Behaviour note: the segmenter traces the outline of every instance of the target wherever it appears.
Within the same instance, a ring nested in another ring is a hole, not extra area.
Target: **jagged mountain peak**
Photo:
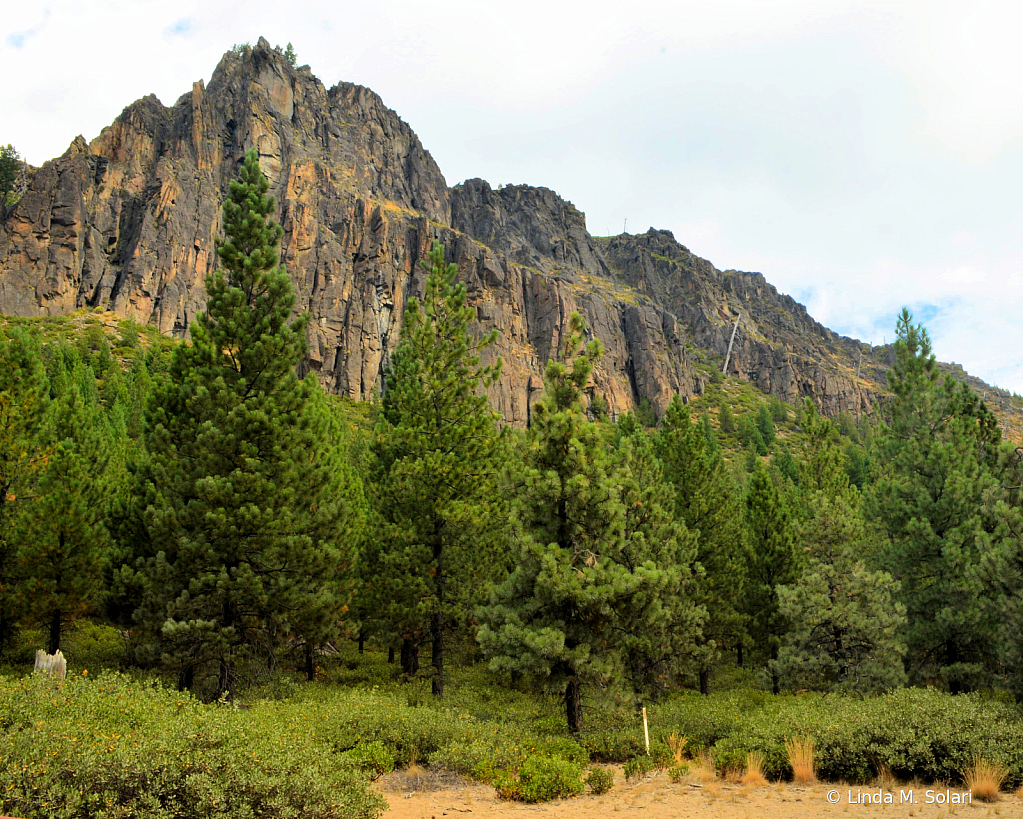
[[[79,136],[62,156],[33,171],[28,190],[16,205],[0,212],[0,311],[21,316],[52,315],[96,305],[181,337],[205,302],[204,280],[215,264],[221,202],[246,150],[255,148],[271,182],[284,232],[281,257],[295,284],[298,308],[311,312],[307,362],[328,388],[357,399],[373,395],[399,337],[404,306],[423,287],[420,261],[435,240],[443,241],[463,273],[482,329],[498,328],[505,373],[491,398],[510,423],[525,424],[542,383],[544,362],[558,355],[571,311],[580,310],[606,349],[593,384],[617,414],[646,399],[660,413],[673,395],[698,396],[724,357],[736,318],[740,321],[728,372],[791,402],[810,395],[827,413],[871,411],[874,398],[885,389],[886,354],[828,331],[757,273],[718,270],[662,230],[594,238],[580,210],[549,188],[520,185],[493,186],[474,178],[448,189],[441,170],[409,126],[369,88],[341,81],[329,89],[305,66],[295,68],[262,37],[255,46],[226,52],[207,85],[199,80],[169,108],[151,95],[132,103],[89,144]]]

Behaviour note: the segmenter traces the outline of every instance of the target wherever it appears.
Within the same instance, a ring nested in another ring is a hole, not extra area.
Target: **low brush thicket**
[[[28,817],[81,817],[140,814],[150,817],[377,817],[384,806],[368,782],[392,769],[427,763],[494,786],[507,798],[532,802],[574,795],[607,783],[584,779],[590,762],[626,762],[632,779],[655,768],[676,769],[680,780],[690,758],[709,753],[718,771],[743,771],[755,758],[767,779],[790,779],[793,775],[785,742],[812,739],[816,774],[824,781],[869,782],[884,770],[900,779],[962,783],[978,757],[997,765],[1009,790],[1023,783],[1023,721],[1018,707],[968,694],[954,697],[933,690],[907,689],[868,699],[831,695],[772,696],[763,692],[735,691],[710,695],[680,694],[648,706],[651,729],[650,756],[644,748],[641,719],[630,709],[608,701],[590,703],[585,731],[578,738],[566,735],[560,701],[506,688],[479,667],[453,672],[448,695],[440,703],[426,694],[424,681],[397,684],[394,668],[374,654],[324,659],[320,683],[287,682],[242,693],[243,708],[203,703],[160,684],[105,672],[94,679],[79,668],[64,684],[41,678],[0,678],[0,813]]]
[[[41,676],[16,680],[0,677],[0,814],[67,819],[100,816],[145,816],[149,819],[203,819],[210,817],[311,817],[318,819],[373,819],[383,811],[383,799],[368,788],[369,778],[357,764],[344,764],[318,736],[315,709],[305,718],[291,722],[288,710],[260,704],[245,712],[223,704],[207,705],[156,684],[138,682],[117,674],[105,674],[94,681],[82,675],[59,682]]]

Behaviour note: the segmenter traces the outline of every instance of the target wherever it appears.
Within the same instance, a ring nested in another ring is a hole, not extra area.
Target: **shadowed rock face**
[[[605,238],[590,237],[582,213],[549,189],[515,185],[495,190],[478,178],[451,188],[410,127],[367,88],[342,82],[329,90],[305,67],[295,69],[262,38],[253,49],[224,55],[207,88],[199,81],[169,109],[152,95],[132,104],[90,144],[78,136],[64,155],[35,170],[26,195],[0,219],[0,312],[24,316],[59,314],[98,305],[181,337],[205,303],[204,279],[215,264],[222,201],[246,151],[255,147],[276,199],[284,234],[281,259],[296,285],[297,308],[311,313],[305,368],[316,371],[328,389],[363,400],[379,389],[389,355],[397,345],[406,300],[422,291],[421,259],[438,239],[462,271],[482,331],[497,327],[501,336],[492,354],[504,357],[503,378],[491,396],[494,405],[512,424],[526,424],[528,403],[540,395],[544,362],[557,355],[572,310],[579,310],[606,350],[593,381],[617,414],[645,399],[661,414],[674,393],[689,398],[703,391],[709,368],[696,366],[696,351],[721,365],[735,318],[741,318],[728,370],[789,401],[811,395],[826,413],[866,410],[885,383],[886,352],[834,334],[810,318],[805,309],[754,273],[721,272],[677,243],[667,230]]]

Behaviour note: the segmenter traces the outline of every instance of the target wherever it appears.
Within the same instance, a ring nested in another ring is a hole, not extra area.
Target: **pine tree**
[[[706,451],[709,457],[714,458],[719,456],[721,452],[721,448],[714,431],[707,413],[703,412],[700,416],[699,422],[700,428],[706,443]]]
[[[763,435],[757,423],[757,419],[752,418],[748,415],[744,415],[738,420],[737,431],[739,439],[745,447],[752,450],[759,456],[766,456],[768,453],[768,444]],[[770,421],[769,416],[766,420]]]
[[[719,429],[722,433],[731,434],[736,431],[736,422],[730,406],[727,400],[723,398],[718,414]]]
[[[18,587],[21,579],[17,543],[12,527],[20,509],[28,499],[37,479],[37,472],[49,453],[43,432],[49,406],[49,386],[41,355],[39,339],[20,329],[15,329],[0,341],[0,649],[4,648],[13,636],[22,611]]]
[[[750,633],[756,646],[772,660],[777,660],[782,637],[789,628],[779,604],[778,587],[796,582],[800,574],[800,561],[796,551],[791,515],[785,500],[763,465],[759,463],[752,476],[746,495],[745,516],[748,532],[746,565],[745,610],[750,622]],[[776,670],[772,669],[772,686],[775,693],[779,691],[780,682]]]
[[[776,396],[771,396],[768,401],[768,409],[772,420],[776,423],[783,423],[787,421],[789,416],[789,410],[787,404],[783,402]]]
[[[546,395],[535,405],[523,466],[516,480],[522,491],[517,506],[516,569],[492,596],[490,605],[480,610],[479,642],[493,670],[532,674],[563,691],[568,727],[574,734],[583,728],[582,694],[585,684],[608,681],[617,677],[618,611],[630,606],[644,607],[640,597],[664,586],[663,573],[650,562],[631,571],[624,565],[624,512],[615,482],[609,474],[611,466],[600,426],[587,420],[582,399],[594,364],[602,351],[596,338],[582,347],[586,327],[578,313],[572,313],[563,362],[550,361],[545,371]]]
[[[692,600],[696,579],[697,538],[672,517],[674,493],[665,479],[650,436],[629,413],[617,426],[618,441],[615,447],[614,472],[624,510],[624,543],[618,561],[633,573],[652,563],[661,571],[662,583],[636,598],[631,605],[619,611],[622,665],[637,697],[659,693],[674,683],[680,673],[688,671],[702,634],[702,626],[708,612]]]
[[[888,572],[870,570],[866,559],[874,550],[869,546],[857,491],[849,482],[841,446],[833,423],[819,416],[809,400],[803,410],[804,435],[800,468],[800,499],[795,531],[808,566],[796,583],[778,588],[779,613],[790,625],[772,669],[789,687],[871,692],[903,684],[905,607],[896,602],[900,586]]]
[[[709,694],[709,673],[722,647],[742,649],[745,638],[744,618],[739,611],[744,579],[742,552],[744,532],[738,489],[732,480],[718,450],[708,447],[707,441],[699,426],[693,423],[688,409],[676,395],[667,410],[654,445],[666,478],[672,488],[674,516],[697,538],[696,561],[704,572],[693,585],[692,601],[707,611],[708,615],[693,661],[697,667],[702,693]]]
[[[758,410],[755,421],[756,426],[762,437],[767,449],[775,443],[776,434],[773,417],[767,405],[761,404]]]
[[[926,331],[904,309],[898,320],[894,366],[888,376],[893,395],[890,426],[879,434],[875,464],[878,475],[866,498],[869,516],[888,536],[882,559],[901,584],[900,600],[905,604],[909,621],[907,637],[911,678],[916,681],[940,675],[954,694],[982,684],[997,661],[1000,626],[996,582],[1008,543],[997,533],[998,522],[986,501],[997,482],[990,471],[997,459],[1000,434],[995,418],[969,387],[939,373]]]
[[[208,309],[192,325],[192,344],[177,346],[169,373],[154,389],[147,411],[146,442],[149,460],[141,476],[146,533],[139,543],[138,580],[143,588],[142,604],[136,615],[149,629],[151,651],[162,652],[180,671],[182,685],[191,686],[195,672],[212,662],[217,670],[217,693],[233,696],[237,663],[249,656],[274,665],[277,648],[335,581],[334,571],[352,559],[341,521],[346,500],[333,494],[334,480],[320,443],[325,431],[310,408],[311,385],[297,379],[295,368],[305,351],[306,316],[289,321],[295,300],[288,274],[277,266],[281,229],[271,217],[276,207],[254,151],[248,153],[224,207],[224,240],[217,245],[221,267],[207,278]]]
[[[467,303],[466,286],[457,281],[458,265],[445,263],[444,247],[437,242],[423,263],[427,273],[423,303],[411,300],[405,314],[402,336],[391,362],[373,449],[377,461],[376,498],[388,537],[380,543],[375,589],[394,612],[392,619],[406,640],[406,657],[411,648],[408,643],[428,633],[432,645],[433,693],[440,697],[444,691],[444,636],[455,620],[464,620],[482,600],[485,579],[500,562],[492,552],[507,516],[495,482],[503,459],[503,441],[497,430],[496,417],[481,389],[493,385],[501,372],[501,360],[484,365],[480,357],[496,340],[496,330],[474,342],[468,332],[476,311]]]
[[[40,467],[32,499],[24,507],[14,526],[22,578],[20,589],[30,621],[44,623],[49,627],[48,653],[54,653],[60,646],[63,624],[85,614],[98,602],[103,586],[103,569],[106,558],[107,533],[103,524],[110,479],[120,464],[111,465],[111,457],[119,444],[101,403],[93,371],[72,348],[62,346],[53,351],[48,373],[52,396],[49,416],[43,432],[48,443],[48,453]]]
[[[23,171],[23,162],[18,152],[12,145],[0,146],[0,212],[18,188],[19,178]]]

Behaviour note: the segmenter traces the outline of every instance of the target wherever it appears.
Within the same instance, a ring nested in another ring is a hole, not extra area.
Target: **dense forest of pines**
[[[474,312],[439,244],[427,256],[424,296],[410,304],[379,402],[357,406],[323,393],[313,375],[299,380],[306,318],[296,318],[289,276],[278,266],[280,231],[255,154],[249,154],[225,205],[219,269],[207,282],[208,308],[191,327],[191,341],[168,348],[125,321],[116,339],[96,325],[73,341],[45,341],[30,323],[8,324],[0,350],[0,648],[13,645],[21,629],[42,628],[48,652],[60,649],[68,625],[84,617],[113,623],[128,636],[132,664],[159,671],[204,698],[233,697],[240,683],[267,678],[285,660],[313,679],[319,650],[345,638],[391,650],[406,678],[427,676],[441,698],[450,662],[485,663],[516,687],[558,692],[570,731],[583,732],[586,691],[611,688],[637,703],[656,701],[679,687],[710,693],[717,668],[741,665],[772,690],[871,692],[931,684],[952,693],[996,689],[1023,693],[1023,462],[977,394],[937,371],[928,336],[905,310],[898,320],[890,399],[872,419],[822,418],[809,400],[795,408],[773,399],[734,408],[720,386],[690,407],[677,398],[659,420],[646,409],[611,421],[588,379],[602,347],[575,314],[560,359],[550,363],[527,431],[504,427],[485,399],[502,366],[487,353],[495,338],[473,336]]]

